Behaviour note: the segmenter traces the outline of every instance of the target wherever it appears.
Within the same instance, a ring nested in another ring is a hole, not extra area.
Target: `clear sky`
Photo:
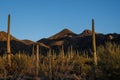
[[[29,39],[35,41],[36,41],[42,38],[46,38],[60,31],[65,28],[67,28],[78,34],[82,32],[85,29],[91,29],[91,22],[92,18],[95,20],[96,32],[105,33],[120,33],[120,0],[0,0],[0,31],[7,31],[7,20],[8,14],[11,14],[11,34],[17,38],[20,39]]]

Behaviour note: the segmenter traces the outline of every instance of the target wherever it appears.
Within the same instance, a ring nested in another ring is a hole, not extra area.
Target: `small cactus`
[[[63,58],[65,57],[64,50],[64,46],[62,46],[60,53],[60,58],[64,59]]]
[[[32,56],[34,56],[34,51],[35,53],[34,48],[34,43],[32,46]]]
[[[73,49],[71,45],[68,49],[69,53],[68,51],[68,58],[71,59],[72,59],[73,55]]]
[[[35,59],[35,55],[34,44],[32,46],[32,58],[34,64]]]

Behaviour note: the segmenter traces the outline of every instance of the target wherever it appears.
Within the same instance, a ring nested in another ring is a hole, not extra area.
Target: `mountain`
[[[38,42],[43,43],[46,45],[50,47],[54,47],[54,46],[58,47],[59,46],[64,46],[62,45],[66,46],[70,46],[78,42],[79,38],[80,40],[82,36],[84,39],[85,37],[90,36],[92,35],[92,31],[90,30],[84,30],[81,34],[77,35],[79,34],[76,34],[70,30],[68,29],[63,29],[63,30],[48,38],[44,38],[36,42],[40,43]]]
[[[64,29],[56,34],[48,38],[51,39],[56,39],[66,37],[73,37],[77,35],[77,34],[74,33],[68,29],[64,28],[66,29]]]
[[[10,38],[11,42],[10,40],[11,46],[11,53],[13,53],[14,54],[20,52],[18,51],[24,52],[29,54],[31,51],[31,46],[27,44],[29,43],[29,44],[33,42],[29,40],[23,40],[23,41],[18,39],[11,35],[10,34]],[[3,31],[0,31],[0,55],[1,55],[7,52],[7,33]]]
[[[0,41],[6,41],[7,39],[7,33],[3,31],[0,31]],[[18,40],[16,38],[11,35],[11,40]]]
[[[75,50],[81,52],[87,51],[91,53],[92,49],[92,31],[87,29],[83,31],[83,32],[79,34],[75,34],[75,33],[68,29],[63,29],[63,30],[48,38],[44,38],[40,40],[36,41],[39,43],[43,43],[48,46],[50,46],[48,47],[56,52],[59,52],[62,46],[63,48],[64,46],[64,50],[66,53],[71,45],[74,51]],[[96,42],[97,46],[101,45],[105,45],[106,42],[112,42],[119,43],[120,45],[120,34],[110,33],[112,34],[105,34],[97,33],[96,31]]]
[[[65,28],[64,30],[63,28],[63,30],[48,38],[44,38],[36,42],[40,43],[38,42],[40,42],[45,44],[51,47],[52,46],[60,46],[64,44],[68,39],[69,41],[71,37],[72,38],[78,35],[76,34],[70,30]]]
[[[37,43],[40,47],[40,53],[46,55],[49,50],[54,50],[55,53],[59,53],[61,49],[61,47],[62,49],[63,47],[66,54],[72,45],[73,52],[74,51],[80,52],[84,52],[87,51],[91,56],[92,48],[92,31],[87,29],[82,32],[83,33],[77,34],[68,29],[64,29],[54,35],[50,37],[41,39],[36,42],[34,42],[30,40],[24,39],[26,40],[20,40],[11,35],[11,52],[14,54],[20,52],[28,54],[32,54],[32,49],[34,44],[35,48]],[[97,33],[96,31],[96,41],[97,47],[100,45],[105,45],[106,42],[113,42],[119,44],[120,44],[120,34],[114,33],[105,34]],[[1,31],[0,34],[0,55],[6,53],[7,47],[6,48],[7,42],[7,33],[3,31]]]
[[[91,36],[92,35],[92,31],[87,29],[85,30],[81,33],[80,32],[79,37]]]
[[[24,39],[25,40],[20,40],[11,35],[10,36],[11,40],[10,38],[11,42],[10,40],[11,46],[11,53],[14,54],[19,52],[28,54],[32,54],[32,50],[33,46],[34,45],[38,44],[40,46],[40,50],[43,51],[40,53],[44,54],[42,53],[47,53],[47,52],[49,48],[49,46],[48,46],[43,43],[38,43],[30,40]],[[6,53],[7,51],[7,33],[3,31],[0,31],[0,55],[2,55]]]

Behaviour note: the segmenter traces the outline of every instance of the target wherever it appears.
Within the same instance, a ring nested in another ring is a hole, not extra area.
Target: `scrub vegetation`
[[[11,66],[8,66],[7,57],[8,57],[6,54],[0,57],[0,76],[1,80],[6,78],[7,79],[18,80],[22,80],[26,79],[31,80],[35,80],[36,78],[36,69],[38,73],[37,78],[37,79],[46,80],[93,80],[94,78],[94,70],[93,68],[94,64],[93,57],[90,57],[84,53],[77,53],[72,51],[72,50],[70,51],[66,54],[65,55],[62,49],[61,52],[58,56],[54,53],[55,52],[50,50],[47,56],[39,55],[38,68],[37,70],[36,67],[36,56],[35,54],[31,55],[28,55],[20,53],[16,53],[15,55],[11,55]],[[105,46],[102,46],[102,45],[97,48],[98,64],[96,70],[96,80],[119,80],[120,78],[120,45],[119,45],[112,43],[107,42]]]

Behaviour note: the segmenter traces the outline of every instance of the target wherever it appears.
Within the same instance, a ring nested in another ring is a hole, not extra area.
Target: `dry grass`
[[[86,80],[90,79],[93,73],[92,66],[93,68],[93,58],[87,57],[77,54],[73,52],[71,53],[73,54],[70,59],[70,53],[67,54],[69,55],[60,55],[63,54],[61,50],[61,54],[59,55],[55,55],[55,53],[51,53],[50,51],[49,55],[46,56],[40,55],[39,62],[39,74],[38,78],[39,78],[42,80],[79,80]],[[25,54],[17,54],[12,56],[12,66],[10,67],[8,67],[7,60],[7,55],[1,56],[0,59],[0,76],[1,80],[6,78],[10,78],[13,80],[13,79],[17,80],[21,80],[26,79],[31,80],[35,79],[35,59],[34,55],[30,56]],[[119,69],[120,71],[120,46],[116,45],[117,44],[106,43],[106,46],[101,46],[97,49],[98,57],[98,65],[97,76],[97,80],[103,79],[101,80],[119,80],[120,73]]]

